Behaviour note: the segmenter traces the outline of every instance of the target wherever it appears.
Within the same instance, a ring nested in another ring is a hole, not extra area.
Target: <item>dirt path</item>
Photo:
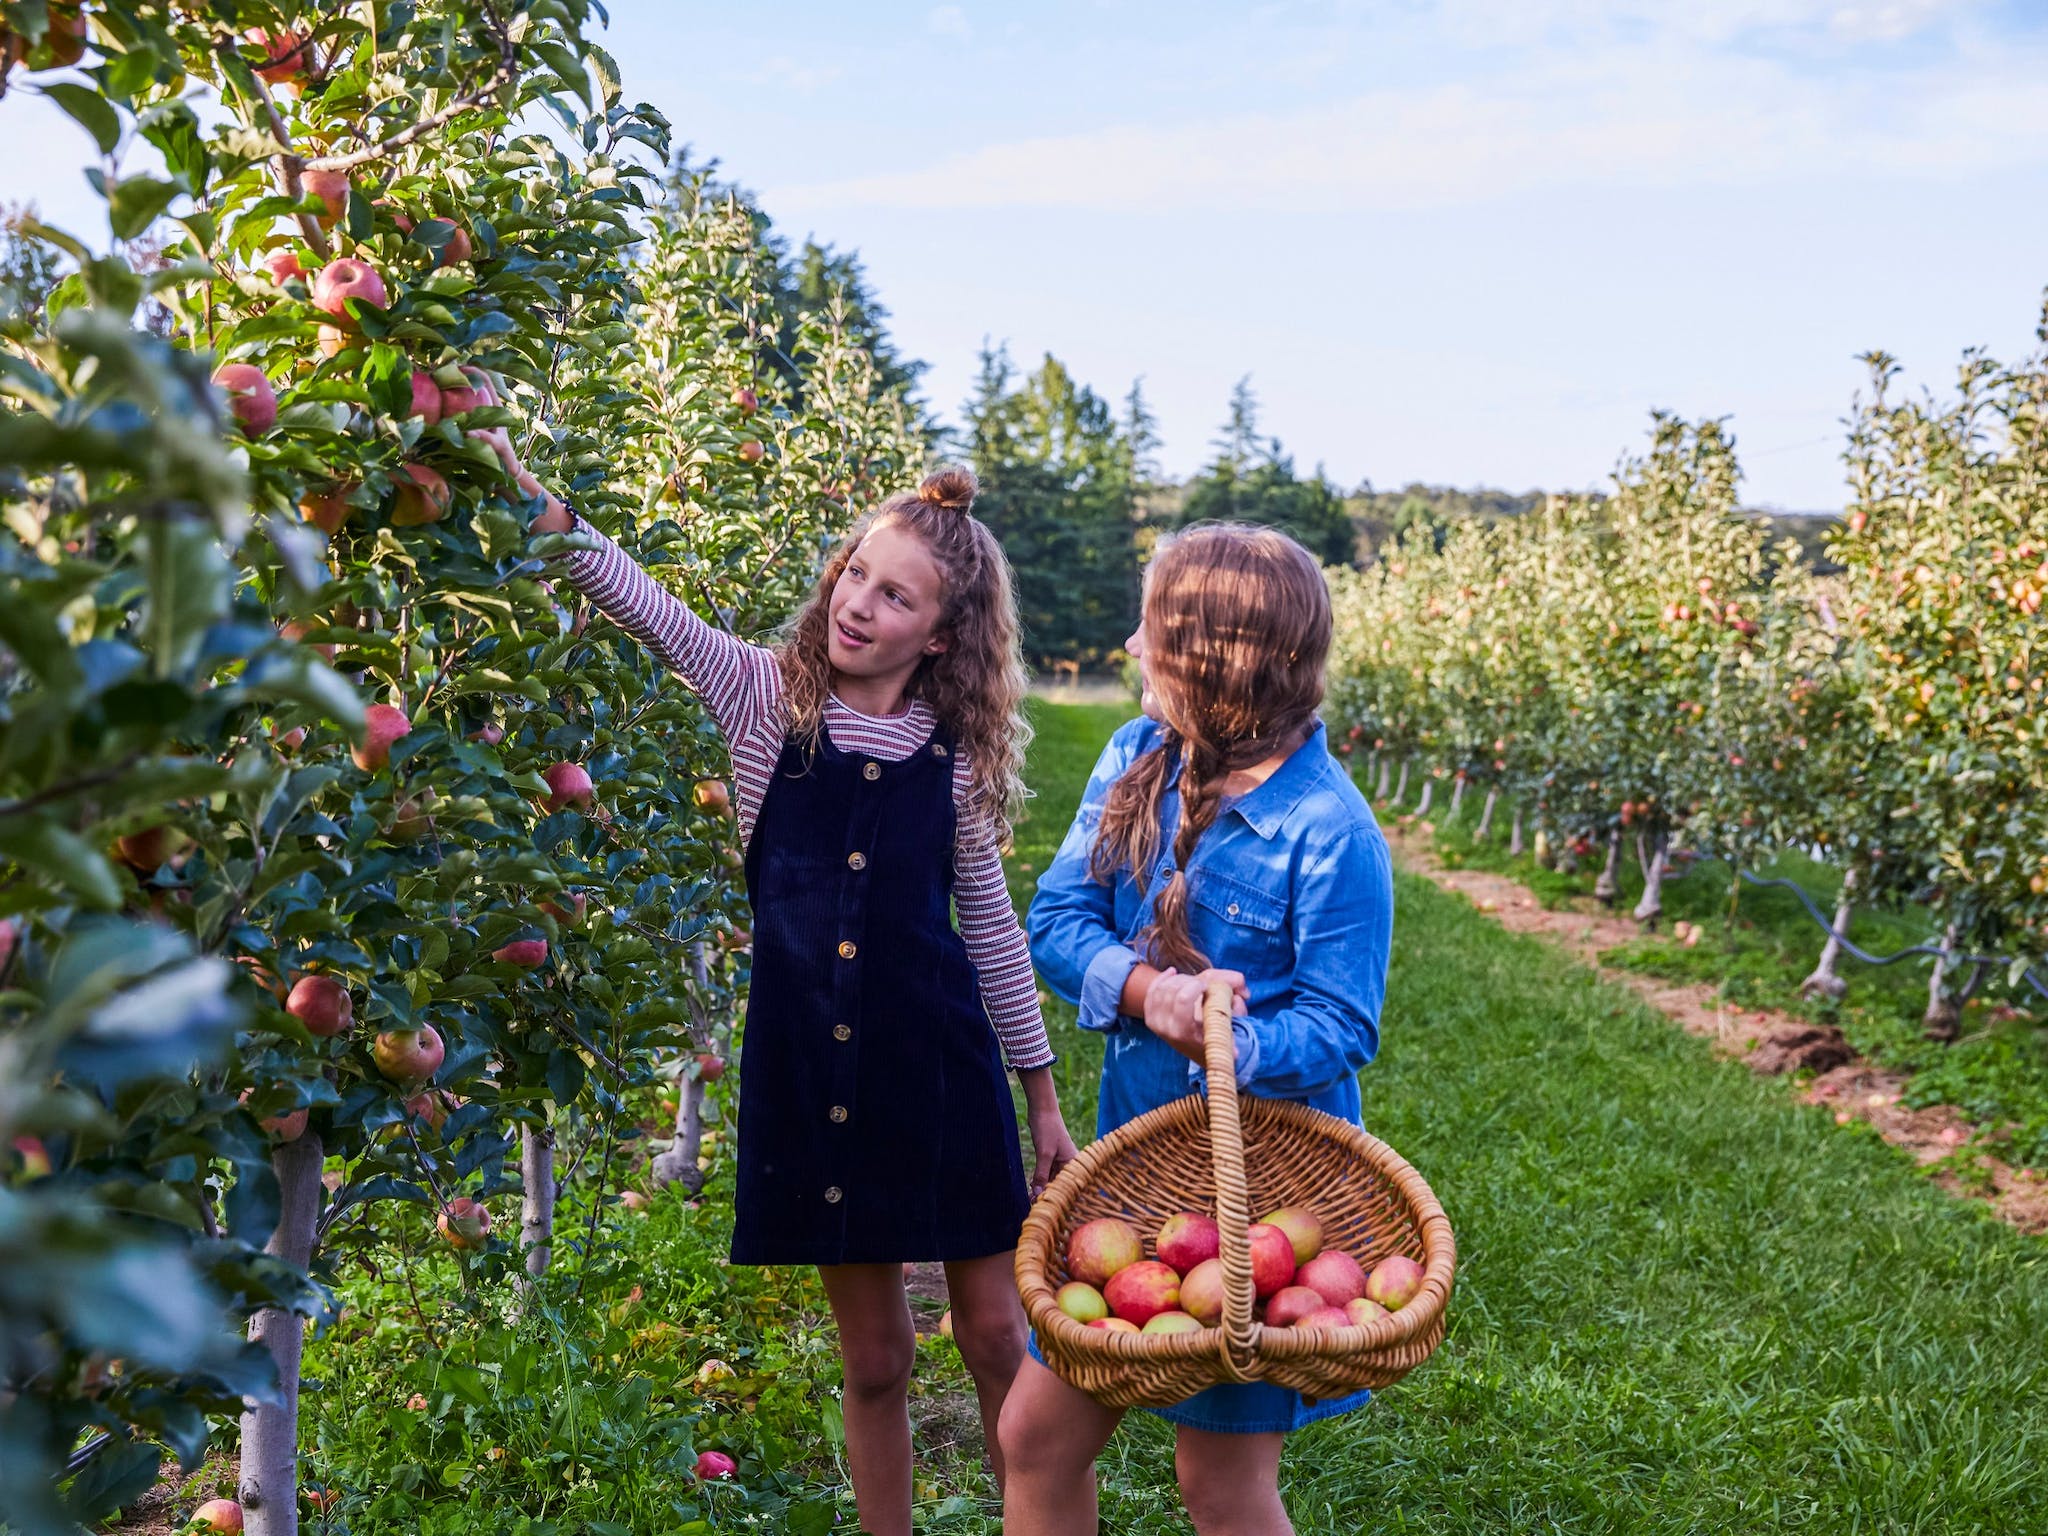
[[[2014,1168],[1981,1147],[1986,1133],[1950,1105],[1910,1108],[1902,1102],[1906,1076],[1876,1067],[1856,1055],[1838,1029],[1769,1010],[1732,1008],[1710,985],[1672,982],[1606,966],[1599,959],[1603,952],[1641,936],[1635,921],[1590,903],[1548,911],[1527,888],[1506,876],[1486,871],[1444,868],[1431,847],[1429,833],[1416,826],[1386,827],[1389,843],[1402,867],[1464,897],[1511,932],[1539,935],[1569,952],[1605,980],[1626,987],[1693,1034],[1710,1040],[1719,1053],[1744,1062],[1762,1075],[1811,1071],[1814,1075],[1795,1090],[1806,1103],[1833,1107],[1837,1123],[1866,1120],[1889,1142],[1910,1152],[1921,1165],[1944,1164],[1932,1173],[1939,1186],[1960,1197],[1985,1200],[2002,1220],[2029,1233],[2048,1234],[2048,1181],[2036,1170]]]

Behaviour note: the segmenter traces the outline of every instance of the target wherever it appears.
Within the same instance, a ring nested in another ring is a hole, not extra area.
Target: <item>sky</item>
[[[784,0],[772,9],[677,0],[613,0],[605,45],[621,63],[627,96],[659,106],[691,149],[755,194],[783,234],[858,251],[903,351],[928,363],[926,397],[955,420],[986,339],[1028,368],[1049,351],[1112,400],[1141,378],[1163,432],[1162,467],[1183,476],[1210,458],[1233,383],[1249,375],[1267,435],[1344,487],[1427,482],[1514,489],[1594,487],[1644,441],[1652,409],[1732,419],[1752,505],[1818,511],[1842,505],[1841,431],[1874,348],[1901,358],[1909,383],[1944,389],[1965,347],[2015,359],[2032,350],[2048,275],[2048,4],[2041,0],[1278,0],[1049,0],[1023,5]],[[102,228],[79,175],[83,133],[13,92],[0,106],[0,142],[10,147],[0,192],[80,231]]]

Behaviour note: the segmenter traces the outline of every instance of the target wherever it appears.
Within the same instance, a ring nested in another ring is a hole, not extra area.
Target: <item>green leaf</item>
[[[144,232],[186,188],[181,183],[145,176],[125,178],[113,186],[109,194],[110,223],[115,237],[122,240],[132,240]]]
[[[119,142],[121,127],[118,115],[106,98],[95,91],[77,83],[61,82],[41,87],[42,93],[53,101],[92,135],[102,154],[111,154]]]
[[[44,812],[0,816],[0,851],[30,871],[73,893],[91,908],[104,911],[117,910],[122,900],[122,886],[105,854]]]

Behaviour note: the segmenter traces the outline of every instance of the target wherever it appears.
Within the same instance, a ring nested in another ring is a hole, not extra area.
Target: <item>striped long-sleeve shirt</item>
[[[575,527],[598,546],[566,555],[561,566],[570,583],[699,694],[731,748],[741,842],[749,842],[788,733],[780,671],[772,651],[740,640],[707,623],[653,580],[625,550],[579,518]],[[957,816],[955,903],[962,937],[978,975],[984,1004],[1011,1068],[1026,1071],[1055,1059],[1045,1030],[1029,953],[1003,877],[996,828],[970,798],[971,764],[956,754],[953,793]],[[827,701],[824,726],[836,748],[889,761],[904,760],[925,745],[937,722],[926,703],[914,699],[901,714],[880,718],[855,711],[834,696]]]

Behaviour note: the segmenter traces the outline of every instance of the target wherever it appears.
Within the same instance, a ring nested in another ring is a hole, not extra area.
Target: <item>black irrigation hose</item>
[[[2005,957],[1955,953],[1938,944],[1920,944],[1883,957],[1869,953],[1834,928],[1832,917],[1821,910],[1802,886],[1789,878],[1760,876],[1738,869],[1739,879],[1755,887],[1790,889],[1817,924],[1845,950],[1858,960],[1874,966],[1887,966],[1905,958],[1922,955],[1945,956],[1950,964],[1969,964],[1981,967],[2010,967],[2011,961]],[[2048,985],[2030,968],[2022,972],[2022,979],[2044,998],[2048,1000]]]

